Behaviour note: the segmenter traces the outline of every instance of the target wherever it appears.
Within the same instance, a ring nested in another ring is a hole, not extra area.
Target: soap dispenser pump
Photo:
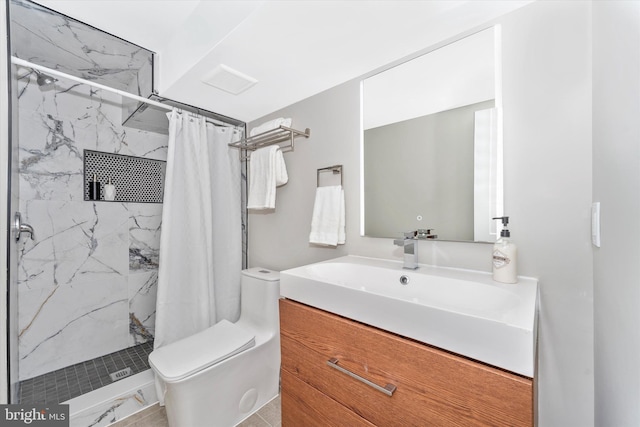
[[[493,271],[493,280],[504,283],[517,283],[517,246],[512,241],[510,237],[510,232],[507,228],[509,220],[508,216],[492,218],[495,220],[501,220],[503,225],[499,238],[494,245],[492,257]]]

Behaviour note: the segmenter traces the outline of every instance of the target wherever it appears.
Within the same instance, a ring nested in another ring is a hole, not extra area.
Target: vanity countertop
[[[538,295],[538,283],[536,279],[521,276],[517,284],[504,284],[493,281],[491,273],[451,268],[438,267],[420,264],[417,270],[404,270],[401,262],[349,255],[331,260],[290,269],[280,272],[281,296],[385,330],[529,377],[533,377],[535,356]]]

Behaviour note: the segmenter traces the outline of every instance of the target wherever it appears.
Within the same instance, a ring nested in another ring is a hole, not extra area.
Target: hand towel
[[[271,120],[264,123],[251,129],[248,135],[253,136],[265,132],[269,130],[277,128],[282,125],[286,127],[291,127],[292,119],[290,118],[278,118]]]
[[[345,230],[345,214],[344,191],[341,185],[337,186],[317,187],[311,226],[311,230],[309,238],[310,243],[321,245],[336,246],[339,244],[344,244],[346,235]]]
[[[276,145],[273,145],[256,150],[252,153],[250,158],[249,177],[249,191],[247,209],[275,209],[276,187],[287,183],[288,177],[284,160],[280,147]]]

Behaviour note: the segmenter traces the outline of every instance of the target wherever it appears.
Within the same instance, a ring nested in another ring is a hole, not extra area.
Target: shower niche
[[[84,201],[105,201],[105,185],[109,182],[115,186],[115,197],[113,201],[118,202],[147,203],[162,203],[166,170],[166,161],[133,156],[116,154],[84,149],[84,175],[83,195]],[[99,197],[95,199],[90,198],[90,188],[95,174],[100,184],[99,189]]]

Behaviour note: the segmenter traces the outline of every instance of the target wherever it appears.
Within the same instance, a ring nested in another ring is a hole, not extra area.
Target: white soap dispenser
[[[501,237],[495,242],[493,249],[492,261],[493,267],[493,280],[504,283],[517,283],[517,246],[510,240],[510,233],[507,227],[509,218],[508,216],[492,218],[502,220],[503,228],[500,234]]]
[[[108,183],[104,185],[104,199],[110,201],[115,201],[116,191],[115,187],[112,183],[111,178],[108,178]]]

